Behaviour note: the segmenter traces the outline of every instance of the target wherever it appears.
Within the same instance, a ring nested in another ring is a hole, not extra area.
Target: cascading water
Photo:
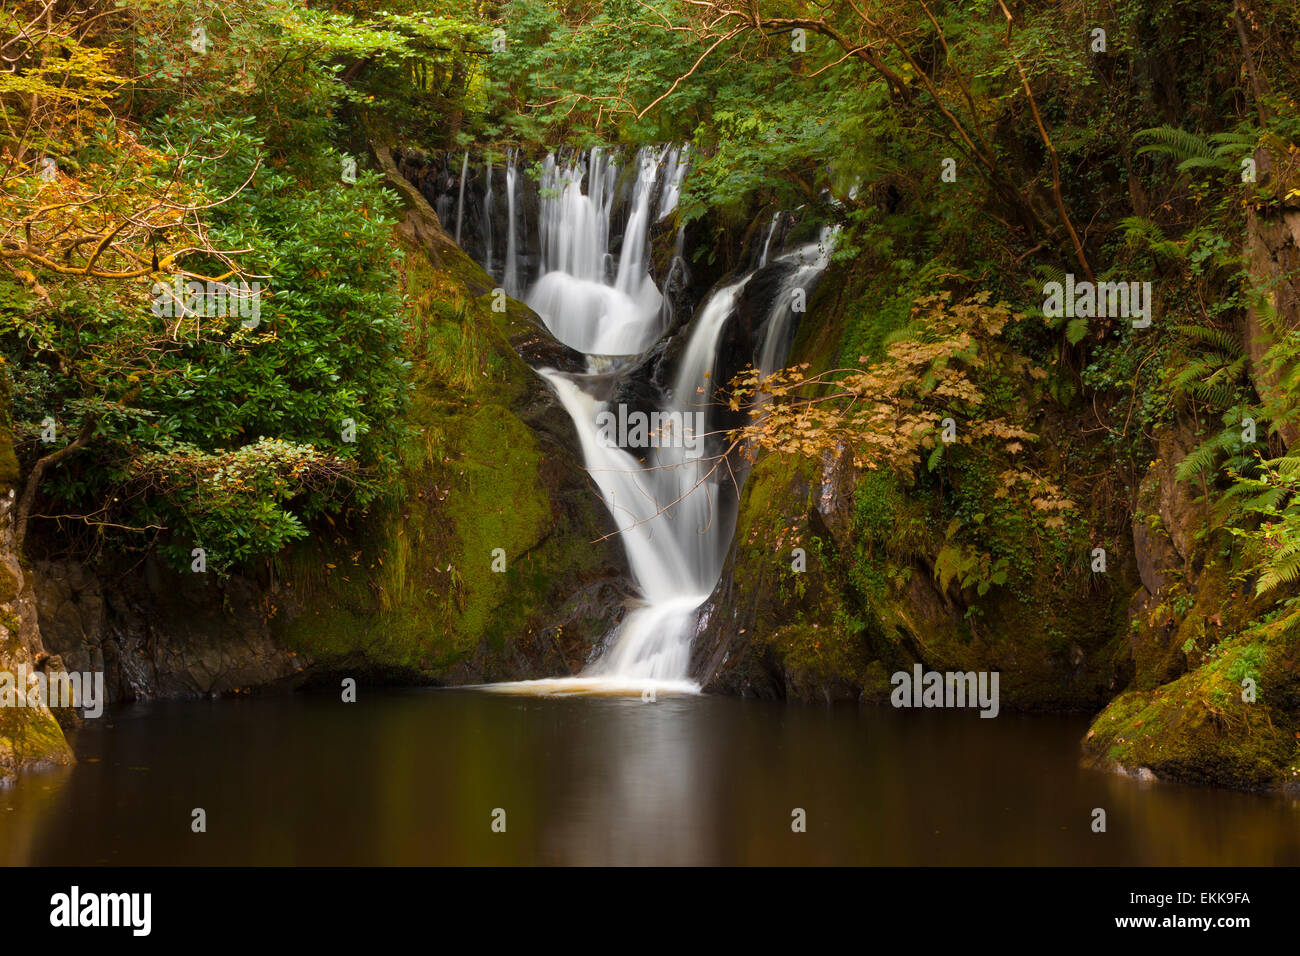
[[[781,213],[779,209],[772,217],[767,230],[758,264],[760,268],[766,265],[771,244]]]
[[[588,193],[582,192],[583,169],[577,162],[562,167],[550,156],[544,164],[541,185],[542,274],[524,300],[541,316],[557,339],[582,353],[600,355],[637,355],[653,344],[663,331],[658,325],[662,296],[648,270],[650,206],[658,166],[656,153],[645,148],[638,153],[638,174],[631,204],[631,212],[613,282],[608,267],[611,214],[618,175],[617,164],[598,149],[592,149],[587,166]]]
[[[463,214],[465,199],[465,188],[468,172],[469,155],[467,151],[463,156],[462,168],[460,177],[456,219],[455,240],[458,245],[461,241]]]
[[[776,261],[794,264],[794,271],[782,285],[768,311],[768,317],[760,334],[760,342],[754,365],[764,375],[770,375],[779,369],[790,349],[796,295],[806,298],[808,286],[825,270],[838,231],[835,226],[822,229],[818,242],[807,244],[789,253],[779,256]],[[767,250],[765,245],[761,264],[766,266]],[[768,243],[772,240],[769,232]]]
[[[736,495],[723,462],[706,456],[704,439],[709,429],[707,399],[719,336],[747,279],[715,291],[698,315],[673,384],[672,397],[663,410],[682,440],[664,447],[648,449],[644,464],[624,449],[604,442],[597,424],[603,413],[617,414],[582,388],[581,377],[542,370],[575,423],[586,464],[619,530],[644,604],[629,611],[606,643],[606,652],[584,674],[624,687],[654,686],[680,690],[696,689],[688,679],[690,650],[696,610],[716,584],[734,528]]]
[[[494,275],[493,268],[493,242],[492,219],[493,204],[492,181],[492,167],[490,159],[486,168],[485,191],[482,210],[482,223],[485,245],[485,260],[482,265],[489,276]]]
[[[504,288],[507,295],[517,298],[521,295],[517,244],[519,228],[516,217],[517,193],[517,173],[513,151],[509,154],[506,173],[507,217],[507,242],[504,277]]]
[[[587,375],[539,369],[574,422],[584,460],[619,531],[642,601],[625,613],[617,628],[606,638],[601,655],[577,677],[491,685],[495,691],[537,694],[696,692],[688,672],[697,611],[717,583],[734,530],[740,480],[721,458],[708,454],[706,436],[715,429],[712,393],[723,333],[754,271],[712,290],[683,334],[687,336],[659,414],[660,429],[643,442],[624,442],[645,452],[643,460],[608,439],[608,424],[627,411],[598,398],[597,376],[623,357],[642,355],[662,337],[672,316],[650,270],[650,226],[676,206],[686,165],[682,150],[644,148],[635,155],[636,174],[616,263],[610,253],[611,221],[619,175],[618,160],[599,149],[564,163],[549,155],[542,166],[539,230],[540,275],[524,296],[558,340],[588,355]],[[757,358],[765,372],[785,357],[794,299],[826,266],[828,240],[776,257],[785,270],[759,330]],[[678,248],[664,286],[686,273],[679,230]],[[513,161],[507,166],[507,203],[514,203]],[[508,240],[505,271],[508,290],[515,254]]]
[[[679,150],[669,149],[667,155],[667,164],[663,181],[663,188],[657,206],[657,219],[662,220],[676,208],[680,196],[681,186],[688,167],[688,146],[683,145]]]

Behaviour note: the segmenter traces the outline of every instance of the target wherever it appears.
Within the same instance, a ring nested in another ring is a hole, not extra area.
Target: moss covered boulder
[[[1143,583],[1131,600],[1124,642],[1117,649],[1115,670],[1128,676],[1123,691],[1096,717],[1082,744],[1085,764],[1100,770],[1248,789],[1300,789],[1300,628],[1273,613],[1269,599],[1255,595],[1252,586],[1242,580],[1241,555],[1205,515],[1188,484],[1176,481],[1175,469],[1197,440],[1187,423],[1175,422],[1158,435],[1156,452],[1138,489],[1132,536]]]
[[[1172,682],[1150,690],[1135,689],[1120,695],[1096,718],[1083,743],[1086,764],[1100,769],[1135,774],[1150,772],[1157,777],[1243,788],[1300,790],[1300,627],[1265,626],[1237,634],[1221,642],[1205,662]]]
[[[12,784],[19,775],[73,763],[71,751],[57,718],[43,703],[37,706],[16,703],[12,706],[0,706],[0,788]],[[0,673],[30,673],[35,669],[33,660],[18,636],[18,622],[0,615]]]

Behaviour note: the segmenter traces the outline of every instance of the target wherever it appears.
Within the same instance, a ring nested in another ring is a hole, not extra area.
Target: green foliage
[[[136,28],[158,30],[133,48],[133,56],[158,79],[142,99],[85,138],[67,163],[81,174],[87,216],[106,195],[118,203],[105,213],[130,217],[134,191],[185,198],[192,208],[183,229],[202,241],[159,257],[169,225],[143,233],[153,249],[153,271],[134,281],[111,282],[39,269],[26,288],[11,279],[0,280],[0,340],[18,450],[28,465],[82,434],[84,447],[48,474],[44,489],[64,521],[93,533],[87,546],[144,547],[157,543],[183,567],[193,546],[206,549],[210,566],[223,572],[303,535],[312,516],[371,503],[393,473],[403,435],[409,368],[404,352],[396,257],[390,250],[395,200],[378,175],[361,169],[353,182],[342,181],[343,155],[324,137],[330,126],[297,121],[326,111],[340,94],[332,60],[345,55],[413,57],[397,34],[358,35],[288,3],[237,3],[218,18],[210,4],[189,3],[176,10],[139,0],[120,13]],[[163,308],[166,289],[185,280],[258,283],[256,323],[231,314]],[[264,80],[292,57],[297,64],[252,100],[242,97],[240,77],[222,73],[235,60]],[[190,24],[209,23],[213,48],[203,55],[189,47]],[[445,41],[446,35],[407,23],[403,36]],[[49,421],[57,428],[53,444],[39,439]],[[149,246],[133,253],[148,262]]]
[[[954,518],[949,525],[945,544],[941,547],[934,560],[934,574],[941,590],[946,591],[952,583],[956,582],[960,590],[975,588],[978,596],[983,597],[992,587],[1007,584],[1009,560],[1005,557],[996,558],[954,540],[954,536],[961,525],[960,519]]]
[[[1293,594],[1300,579],[1300,485],[1300,456],[1289,455],[1284,457],[1262,461],[1255,476],[1239,475],[1231,489],[1225,494],[1223,508],[1228,509],[1238,525],[1229,528],[1229,532],[1245,544],[1247,556],[1247,568],[1255,575],[1255,593],[1283,598]],[[1300,608],[1291,608],[1282,623],[1284,627],[1300,621]]]
[[[142,453],[132,461],[128,486],[149,490],[140,509],[156,521],[167,521],[171,533],[159,549],[178,568],[189,566],[194,546],[216,545],[215,550],[205,555],[213,571],[223,572],[259,556],[277,552],[290,542],[308,534],[300,518],[283,504],[311,486],[349,478],[343,464],[309,445],[293,445],[278,439],[263,439],[230,452],[214,454],[192,446],[173,446],[167,450]]]
[[[1242,160],[1250,157],[1257,143],[1259,132],[1247,127],[1234,131],[1213,134],[1206,136],[1167,125],[1138,131],[1136,139],[1148,141],[1137,150],[1138,154],[1152,153],[1166,157],[1173,161],[1180,172],[1189,173],[1195,170],[1241,174]]]

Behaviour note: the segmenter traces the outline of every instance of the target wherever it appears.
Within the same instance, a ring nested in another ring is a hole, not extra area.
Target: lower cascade
[[[678,334],[686,337],[658,411],[647,415],[618,406],[608,398],[670,330],[672,312],[665,291],[684,269],[679,230],[676,255],[660,285],[651,272],[650,227],[675,207],[688,161],[683,149],[646,146],[638,152],[617,258],[610,252],[620,171],[617,158],[599,149],[566,162],[549,155],[542,165],[537,274],[521,294],[559,341],[588,356],[583,374],[538,368],[574,422],[585,465],[615,523],[641,598],[604,640],[596,657],[575,677],[486,685],[494,692],[544,695],[696,693],[701,689],[689,674],[698,610],[716,586],[733,536],[743,470],[724,458],[717,438],[727,430],[713,401],[724,333],[748,284],[760,269],[780,267],[781,275],[754,333],[755,351],[746,360],[768,374],[781,366],[793,338],[795,301],[802,303],[826,266],[833,237],[827,230],[818,241],[769,257],[770,230],[758,266],[715,287]],[[518,296],[530,270],[517,260],[515,205],[512,201],[504,265],[488,241],[482,264]],[[512,155],[506,178],[510,200],[517,187]],[[626,429],[629,417],[649,418],[649,427]],[[611,440],[611,424],[620,423],[618,440]],[[451,221],[462,220],[461,199]],[[640,459],[622,445],[644,452]]]

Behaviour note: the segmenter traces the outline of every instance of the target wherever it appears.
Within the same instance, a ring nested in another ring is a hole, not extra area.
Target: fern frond
[[[1179,481],[1187,481],[1204,476],[1208,477],[1216,471],[1220,462],[1239,440],[1239,430],[1230,427],[1203,442],[1184,457],[1175,470],[1175,478]]]
[[[1190,342],[1210,346],[1233,356],[1244,355],[1245,351],[1242,344],[1235,334],[1228,331],[1208,326],[1186,323],[1175,326],[1175,330],[1184,338]]]
[[[1206,138],[1199,134],[1183,130],[1166,124],[1161,126],[1142,130],[1137,133],[1136,137],[1149,141],[1138,150],[1138,154],[1151,152],[1170,157],[1176,162],[1180,163],[1196,157],[1212,157],[1212,149]]]
[[[1280,558],[1275,558],[1268,561],[1264,572],[1259,579],[1256,588],[1256,593],[1260,595],[1264,594],[1300,580],[1300,553],[1292,552]]]

